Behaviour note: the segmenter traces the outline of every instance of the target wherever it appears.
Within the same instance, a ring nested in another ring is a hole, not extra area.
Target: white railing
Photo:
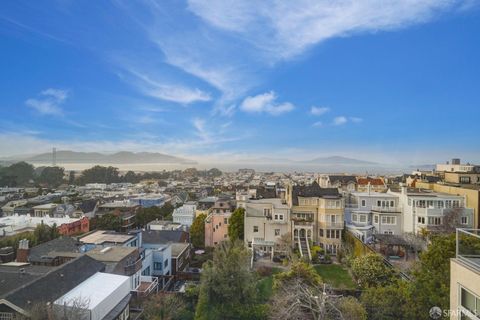
[[[157,288],[158,284],[158,278],[150,276],[140,276],[140,283],[139,287],[134,290],[133,291],[148,295],[150,293],[155,289]],[[142,288],[142,283],[149,283],[149,284],[146,288]]]
[[[389,212],[401,212],[401,211],[400,207],[394,207],[376,206],[372,206],[372,211]]]

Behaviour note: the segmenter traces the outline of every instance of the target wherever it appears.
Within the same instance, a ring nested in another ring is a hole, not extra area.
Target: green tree
[[[122,224],[121,218],[113,214],[109,213],[105,214],[100,217],[97,217],[94,225],[97,229],[106,230],[111,230],[120,231]]]
[[[174,207],[170,202],[167,202],[161,207],[159,213],[161,218],[162,218],[165,220],[171,220],[173,219],[172,215],[175,208]]]
[[[38,183],[48,185],[48,187],[57,187],[63,183],[64,181],[64,168],[56,167],[45,167],[42,171],[40,175],[37,180]]]
[[[75,183],[75,170],[74,172],[73,170],[69,172],[69,182],[68,180],[69,185],[74,185]]]
[[[144,310],[143,315],[144,319],[149,320],[168,320],[193,319],[193,312],[187,309],[187,306],[182,296],[178,294],[155,294],[157,295],[152,295],[145,301],[144,306]]]
[[[361,298],[362,304],[364,305],[368,315],[368,319],[375,320],[396,320],[411,319],[408,310],[411,306],[409,302],[409,289],[408,284],[401,282],[395,284],[384,287],[370,287],[363,292]]]
[[[237,208],[232,214],[229,220],[228,231],[228,235],[231,241],[238,240],[244,241],[244,221],[245,209],[243,208]]]
[[[289,282],[294,281],[301,280],[301,282],[309,286],[319,286],[322,282],[322,278],[311,265],[302,261],[295,261],[291,266],[290,270],[274,275],[274,280],[273,285],[274,289],[277,289]]]
[[[19,162],[4,168],[0,171],[0,186],[8,186],[12,187],[19,186],[25,186],[29,184],[32,179],[33,181],[34,175],[34,168],[32,165],[25,162]]]
[[[256,288],[256,282],[255,275],[250,269],[250,254],[241,241],[235,242],[224,242],[215,249],[213,257],[213,261],[207,261],[204,265],[203,271],[201,277],[199,298],[194,319],[202,320],[213,319],[263,319],[265,316],[265,309],[263,305],[258,304],[258,294]]]
[[[370,253],[369,254],[355,258],[352,263],[351,268],[352,272],[356,279],[359,285],[364,288],[388,285],[395,280],[395,275],[392,269],[388,267],[384,264],[383,259],[379,254]]]
[[[129,171],[123,176],[123,180],[124,182],[133,183],[137,183],[139,181],[139,177],[137,176],[135,172],[131,171]]]
[[[337,303],[337,307],[342,314],[344,320],[367,320],[367,313],[364,307],[356,298],[350,296],[348,297],[344,297],[339,299]]]
[[[118,182],[120,181],[118,168],[113,167],[109,166],[110,167],[105,167],[97,165],[91,168],[82,171],[82,176],[77,179],[80,184],[93,183],[108,183],[106,184]]]
[[[190,238],[193,246],[197,248],[203,248],[205,245],[205,224],[206,214],[199,214],[194,220],[191,226],[190,231]]]
[[[456,241],[455,234],[449,235],[437,235],[431,237],[431,242],[426,251],[420,254],[420,259],[418,268],[413,272],[414,280],[411,285],[411,295],[416,301],[409,306],[416,319],[429,319],[429,311],[432,306],[437,306],[444,310],[449,309],[450,275],[450,259],[455,257],[456,253]]]

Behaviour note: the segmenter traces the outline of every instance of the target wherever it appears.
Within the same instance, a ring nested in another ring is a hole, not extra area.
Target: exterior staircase
[[[308,242],[307,238],[298,238],[298,244],[301,257],[305,256],[304,255],[308,256],[309,260],[311,260],[311,253]]]

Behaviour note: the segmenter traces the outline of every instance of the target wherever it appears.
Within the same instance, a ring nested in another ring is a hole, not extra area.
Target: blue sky
[[[480,3],[470,0],[428,0],[262,1],[89,1],[12,1],[3,3],[0,14],[0,156],[48,151],[52,148],[109,152],[118,150],[157,151],[206,161],[231,160],[265,156],[308,160],[317,156],[340,155],[388,163],[429,163],[459,156],[467,161],[480,162],[479,132],[480,106]]]

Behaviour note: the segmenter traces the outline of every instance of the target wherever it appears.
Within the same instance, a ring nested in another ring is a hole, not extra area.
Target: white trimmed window
[[[382,224],[389,225],[395,225],[396,223],[396,217],[390,216],[382,216]]]

